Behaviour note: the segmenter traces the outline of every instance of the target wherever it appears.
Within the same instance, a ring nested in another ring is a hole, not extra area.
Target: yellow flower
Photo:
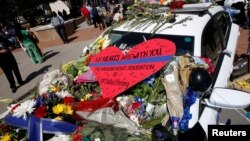
[[[11,141],[11,136],[9,134],[5,134],[4,137],[3,135],[1,141]]]
[[[104,38],[102,37],[98,39],[97,44],[102,44],[104,42]]]
[[[72,110],[71,106],[67,105],[65,105],[63,111],[66,115],[67,114],[72,115],[73,114],[73,110]]]
[[[97,49],[102,50],[103,44],[105,40],[103,37],[101,37],[97,40],[96,47]]]
[[[84,101],[89,100],[92,96],[92,94],[88,94],[90,93],[86,94],[87,95],[83,96],[83,99],[82,97],[80,101]]]
[[[50,90],[53,92],[59,92],[61,90],[60,86],[50,86]]]
[[[65,105],[63,104],[57,104],[57,105],[52,108],[54,109],[52,109],[54,114],[59,114],[63,112]]]

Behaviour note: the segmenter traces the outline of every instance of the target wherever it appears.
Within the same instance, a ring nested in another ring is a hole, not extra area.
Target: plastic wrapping
[[[179,68],[180,78],[179,76],[180,86],[181,90],[184,95],[186,92],[186,88],[188,87],[189,83],[189,79],[192,69],[199,67],[202,68],[207,69],[209,67],[207,63],[202,60],[202,59],[198,57],[194,57],[189,55],[182,55],[184,56],[179,56],[178,58]]]
[[[64,85],[62,86],[66,88],[72,85],[72,82],[70,78],[66,75],[62,73],[57,69],[58,70],[50,71],[52,72],[47,72],[43,77],[40,83],[39,84],[39,94],[41,95],[47,93],[49,91],[49,87],[52,85],[58,85],[55,83],[60,83],[60,85]]]
[[[178,64],[174,61],[172,61],[166,69],[164,73],[164,78],[162,78],[162,82],[164,86],[167,93],[167,105],[171,119],[179,119],[183,116],[183,96],[179,83],[179,75]],[[178,121],[174,120],[175,127],[177,128],[178,126]],[[175,128],[174,130],[176,130]]]
[[[171,117],[172,116],[182,117],[183,111],[183,95],[179,85],[179,70],[177,69],[177,65],[175,62],[171,62],[166,73],[165,74],[163,80],[162,78],[162,82],[166,90],[167,94],[167,106]]]
[[[88,82],[96,82],[97,81],[91,70],[88,71],[82,74],[75,79],[75,82],[79,84],[81,83]]]
[[[129,131],[135,133],[139,132],[139,128],[134,122],[127,118],[121,110],[119,110],[118,103],[115,99],[110,99],[106,98],[108,99],[103,99],[91,100],[78,103],[78,104],[75,108],[76,110],[76,114],[87,120],[95,121],[100,123],[108,125],[112,125],[116,127],[125,128]]]
[[[133,133],[139,133],[140,131],[138,126],[132,121],[125,116],[123,112],[119,110],[120,111],[114,112],[112,108],[108,107],[107,108],[103,108],[95,111],[93,112],[89,112],[79,111],[75,112],[82,117],[88,120],[94,121],[107,125],[113,125],[114,127],[125,128],[130,132]]]

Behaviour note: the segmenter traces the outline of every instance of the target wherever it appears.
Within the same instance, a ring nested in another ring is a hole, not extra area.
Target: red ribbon
[[[112,107],[115,112],[117,112],[119,109],[119,105],[117,101],[115,100],[117,99],[104,98],[100,98],[95,100],[91,100],[80,102],[78,103],[77,106],[74,107],[74,110],[77,111],[93,112],[100,109],[108,107]]]

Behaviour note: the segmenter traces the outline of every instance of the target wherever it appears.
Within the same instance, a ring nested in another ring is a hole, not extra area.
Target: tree
[[[5,23],[6,23],[9,21],[15,20],[14,19],[15,17],[20,16],[26,15],[31,16],[37,16],[37,11],[36,7],[41,4],[47,4],[50,2],[57,1],[55,0],[0,0],[0,14],[1,12],[0,18],[0,22]]]
[[[0,13],[1,13],[0,17],[0,21],[1,23],[5,23],[11,19],[12,19],[13,15],[15,15],[15,8],[16,10],[15,4],[15,0],[1,0],[0,3]]]

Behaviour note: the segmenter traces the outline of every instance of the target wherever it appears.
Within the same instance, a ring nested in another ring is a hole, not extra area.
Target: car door
[[[203,57],[207,57],[211,59],[214,66],[215,66],[215,70],[212,74],[213,80],[213,87],[226,87],[233,68],[233,62],[235,51],[237,46],[237,42],[239,30],[239,27],[235,24],[233,24],[227,12],[219,12],[213,16],[206,26],[203,32],[202,39],[202,45],[201,54]]]
[[[218,68],[216,68],[216,74],[215,72],[216,79],[216,83],[215,81],[214,87],[223,87],[227,86],[229,79],[233,69],[233,62],[237,46],[237,43],[240,32],[239,31],[239,26],[233,23],[232,22],[228,13],[224,12],[223,12],[216,15],[215,14],[216,24],[220,29],[220,31],[222,35],[223,45],[223,50],[221,54],[221,58],[219,63],[218,64]]]
[[[201,52],[202,56],[211,58],[212,62],[215,67],[215,71],[211,74],[213,78],[213,83],[212,88],[219,87],[226,87],[233,68],[233,64],[234,56],[237,44],[239,29],[239,25],[233,24],[227,12],[219,12],[213,16],[203,31],[201,45],[202,45]],[[207,125],[213,124],[217,124],[219,120],[219,116],[220,110],[219,108],[212,108],[206,105],[201,114],[199,121],[207,136],[208,132],[208,128]]]

